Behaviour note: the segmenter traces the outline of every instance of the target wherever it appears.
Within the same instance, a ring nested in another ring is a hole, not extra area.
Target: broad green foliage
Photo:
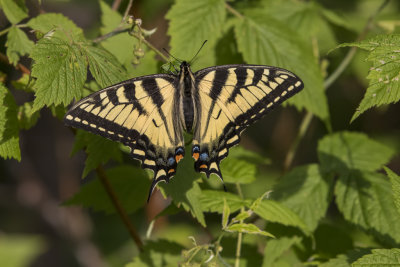
[[[66,17],[61,14],[49,13],[45,13],[47,14],[42,14],[28,21],[28,26],[42,34],[46,34],[50,35],[54,37],[60,38],[71,43],[75,41],[82,40],[83,38],[83,33],[82,29],[78,27],[75,23]]]
[[[195,54],[205,40],[209,41],[203,49],[194,67],[197,69],[215,65],[215,57],[213,50],[217,40],[222,34],[226,12],[223,0],[201,0],[195,1],[177,0],[165,17],[170,20],[168,33],[171,37],[171,53],[176,57],[183,60],[190,60]]]
[[[140,254],[140,256],[135,257],[132,262],[126,265],[125,267],[136,267],[157,266],[174,267],[181,259],[181,251],[185,248],[180,245],[176,243],[164,240],[159,240],[157,241],[149,241],[146,245],[143,253]]]
[[[12,95],[6,87],[2,84],[0,84],[0,148],[0,156],[6,159],[10,158],[17,159],[19,162],[21,159],[21,154],[19,144],[19,134],[17,112],[17,107],[14,99]]]
[[[266,220],[266,221],[279,223],[284,225],[297,227],[301,230],[307,235],[310,234],[309,230],[303,221],[299,217],[298,215],[291,210],[285,206],[275,201],[269,200],[263,200],[253,211],[262,218]]]
[[[341,176],[335,188],[336,203],[346,219],[374,233],[380,238],[385,238],[387,242],[394,243],[392,242],[400,243],[400,225],[397,223],[400,219],[400,213],[397,212],[391,190],[390,184],[384,175],[372,172],[360,171],[353,170]]]
[[[78,45],[74,43],[69,43],[65,40],[54,37],[45,37],[36,44],[32,52],[32,58],[35,62],[32,69],[32,76],[37,78],[35,86],[35,93],[34,110],[38,110],[44,106],[57,105],[62,104],[66,106],[74,99],[81,99],[83,86],[86,79],[87,73],[86,69],[87,65]]]
[[[78,150],[84,149],[88,155],[86,160],[85,165],[82,176],[83,178],[88,175],[89,172],[94,169],[101,164],[107,163],[111,159],[121,161],[121,152],[117,143],[111,141],[101,137],[81,130],[77,130],[74,147],[72,154],[75,154]]]
[[[392,194],[397,208],[399,215],[400,213],[400,177],[388,168],[386,167],[384,167],[385,170],[390,180],[392,188]]]
[[[297,213],[311,231],[315,230],[319,221],[325,214],[331,199],[329,192],[333,179],[330,177],[324,177],[317,164],[312,164],[310,165],[305,165],[294,169],[282,178],[275,188],[272,194],[273,198],[279,201]]]
[[[203,190],[201,196],[201,203],[203,211],[222,213],[224,205],[224,200],[225,200],[230,209],[230,212],[234,212],[240,209],[242,206],[251,204],[251,200],[244,200],[240,199],[240,197],[235,194],[227,192],[221,192],[214,190]]]
[[[382,165],[388,163],[394,153],[392,149],[369,138],[364,134],[352,132],[341,132],[326,136],[321,140],[319,141],[318,150],[318,155],[324,171],[333,171],[341,173],[354,169],[361,170],[374,171],[382,167]]]
[[[353,267],[372,266],[399,266],[400,264],[400,249],[395,248],[393,249],[373,249],[371,254],[366,255],[352,264]]]
[[[89,65],[89,70],[101,87],[106,87],[111,85],[122,81],[127,78],[125,72],[114,56],[107,51],[106,50],[91,46],[88,46],[85,50],[86,57]]]
[[[108,169],[106,174],[109,179],[111,186],[118,196],[122,205],[128,213],[133,213],[145,204],[147,199],[147,191],[142,189],[150,187],[150,182],[147,176],[143,170],[131,166],[121,165],[117,167]],[[84,185],[79,192],[63,204],[70,205],[81,205],[88,208],[92,208],[93,210],[100,211],[107,213],[115,213],[116,211],[104,188],[99,178],[97,178]]]
[[[366,93],[357,110],[353,116],[352,120],[356,119],[357,117],[368,109],[386,104],[395,103],[400,100],[400,57],[399,53],[400,49],[400,34],[394,34],[390,35],[379,35],[364,41],[356,43],[348,43],[340,45],[339,47],[350,46],[355,46],[368,51],[369,53],[366,60],[371,62],[372,66],[367,77],[370,81]]]
[[[295,236],[291,238],[284,237],[279,239],[273,239],[268,241],[264,251],[264,256],[263,263],[262,267],[268,267],[279,266],[279,261],[282,255],[283,254],[293,246],[299,243],[300,243],[301,239],[300,237]],[[289,262],[286,262],[287,266],[289,266]]]
[[[0,0],[0,8],[2,9],[6,16],[9,21],[13,24],[15,24],[19,22],[28,16],[27,9],[25,6],[24,1],[20,0]]]

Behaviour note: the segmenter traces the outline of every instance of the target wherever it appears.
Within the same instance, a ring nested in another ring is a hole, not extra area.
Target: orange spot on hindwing
[[[183,157],[183,155],[181,154],[177,155],[176,154],[175,159],[178,164],[179,162]]]

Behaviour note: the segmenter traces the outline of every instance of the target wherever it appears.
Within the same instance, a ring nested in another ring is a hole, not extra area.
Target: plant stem
[[[162,58],[165,62],[169,62],[169,58],[165,56],[162,52],[155,47],[149,42],[145,39],[140,37],[135,34],[136,35],[132,35],[136,38],[139,39],[141,39],[142,42],[146,44],[146,46],[147,46]]]
[[[122,206],[107,177],[104,168],[100,165],[96,168],[96,172],[114,206],[116,209],[120,217],[127,228],[132,238],[136,244],[139,250],[142,252],[144,251],[143,243],[141,239],[136,230],[132,224],[126,212]]]
[[[299,132],[296,138],[292,144],[286,156],[284,163],[284,172],[286,172],[290,167],[293,161],[298,145],[305,135],[311,123],[313,116],[310,112],[307,112],[302,121],[299,128]],[[357,47],[352,47],[347,53],[343,60],[335,70],[324,82],[324,90],[326,91],[343,72],[347,68],[354,56],[356,52]],[[384,0],[378,8],[369,18],[366,23],[362,31],[356,40],[359,41],[365,38],[366,35],[370,29],[374,20],[378,14],[389,2],[389,0]]]
[[[238,236],[236,249],[235,260],[235,267],[239,267],[240,263],[241,249],[243,234],[244,233],[240,232],[239,231]],[[236,187],[238,192],[239,197],[242,199],[243,199],[243,194],[239,183],[236,183]],[[242,205],[241,210],[242,213],[244,211],[244,207]],[[243,220],[240,220],[240,223],[243,223]]]
[[[129,13],[130,10],[132,6],[133,0],[129,0],[129,2],[125,11],[124,14],[122,21],[124,22]]]
[[[225,1],[225,6],[227,10],[237,17],[241,19],[244,19],[244,16],[231,6],[227,3]]]

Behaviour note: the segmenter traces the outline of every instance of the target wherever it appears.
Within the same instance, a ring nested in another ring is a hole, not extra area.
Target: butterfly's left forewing
[[[77,103],[67,112],[64,120],[67,125],[83,129],[115,141],[119,141],[130,147],[132,156],[141,161],[142,167],[154,170],[154,179],[149,196],[157,183],[162,180],[167,181],[175,174],[178,162],[184,155],[183,132],[179,117],[179,94],[176,89],[176,81],[175,76],[164,74],[141,77],[125,81],[119,84],[111,86],[88,96]]]
[[[198,96],[194,99],[198,99],[197,107],[198,119],[194,132],[192,153],[195,160],[195,171],[204,172],[208,177],[212,172],[222,177],[219,166],[221,160],[228,155],[229,148],[239,143],[242,131],[259,119],[271,109],[299,91],[303,88],[303,82],[295,75],[289,71],[275,67],[252,65],[227,65],[203,69],[195,73]]]

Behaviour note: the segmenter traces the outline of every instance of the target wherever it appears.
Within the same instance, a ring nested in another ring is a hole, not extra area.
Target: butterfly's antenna
[[[207,40],[205,40],[197,52],[194,56],[189,62],[192,63],[193,61],[197,56],[205,44],[206,44]]]
[[[183,61],[181,60],[180,60],[175,57],[171,54],[164,48],[163,49],[164,53],[165,52],[171,57],[177,61],[181,63]]]

